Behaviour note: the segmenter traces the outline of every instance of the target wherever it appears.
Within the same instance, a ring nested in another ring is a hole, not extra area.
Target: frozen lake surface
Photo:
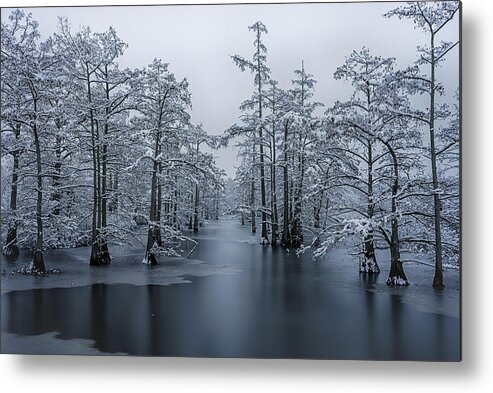
[[[323,261],[313,261],[309,255],[298,256],[280,248],[259,245],[256,238],[249,234],[249,225],[242,227],[237,220],[225,218],[204,227],[196,238],[200,242],[190,260],[162,259],[160,266],[151,267],[141,264],[143,249],[110,249],[114,258],[110,266],[94,268],[88,266],[88,248],[47,251],[47,268],[61,268],[62,274],[45,277],[10,275],[10,271],[28,262],[21,260],[13,264],[3,260],[2,267],[6,274],[2,276],[2,352],[16,353],[119,354],[164,356],[238,357],[407,360],[431,360],[452,361],[460,359],[459,283],[457,270],[445,270],[445,291],[437,292],[430,288],[434,270],[425,266],[405,265],[411,287],[394,289],[387,287],[388,259],[384,253],[380,255],[381,274],[372,280],[359,275],[355,258],[342,247],[335,248]]]

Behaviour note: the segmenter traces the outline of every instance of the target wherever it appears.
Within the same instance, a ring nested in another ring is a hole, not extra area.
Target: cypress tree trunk
[[[35,148],[36,155],[37,177],[37,190],[36,213],[37,232],[36,241],[36,245],[30,270],[34,272],[42,273],[46,272],[43,253],[43,232],[42,209],[43,185],[42,164],[40,144],[37,123],[37,100],[35,97],[34,102],[35,121],[34,119],[33,129]]]
[[[101,188],[101,240],[100,242],[101,246],[100,255],[101,253],[102,263],[106,264],[110,263],[111,259],[108,246],[106,229],[107,227],[107,199],[108,201],[107,192],[107,154],[108,156],[107,148],[108,126],[108,121],[107,117],[104,126],[104,130],[102,148],[102,165]]]
[[[291,229],[291,245],[296,248],[300,247],[303,243],[304,238],[303,236],[301,219],[302,207],[302,197],[304,177],[305,166],[304,157],[304,152],[301,150],[299,160],[299,167],[300,177],[299,182],[294,192],[293,207],[293,217]],[[302,141],[300,138],[300,150],[302,145]]]
[[[277,200],[276,171],[276,134],[275,121],[273,121],[272,124],[271,152],[271,200],[272,204],[271,208],[272,214],[271,221],[272,219],[272,226],[271,243],[273,246],[277,246],[278,230],[278,223]],[[274,114],[276,113],[275,106],[275,89],[273,85],[272,110]]]
[[[276,186],[275,171],[275,167],[273,163],[271,166],[271,209],[272,213],[271,216],[272,224],[271,243],[272,247],[277,245],[278,229],[277,205],[276,191],[275,190]]]
[[[113,171],[109,170],[108,173],[108,186],[107,190],[108,196],[108,214],[113,213],[114,211],[114,188]]]
[[[93,174],[93,195],[92,218],[91,239],[92,247],[91,245],[90,265],[94,266],[101,265],[103,262],[101,256],[99,243],[98,218],[99,214],[98,203],[99,198],[98,191],[98,155],[97,151],[98,147],[97,132],[96,133],[94,114],[92,107],[91,78],[90,80],[89,64],[86,62],[86,72],[87,94],[89,106],[90,125],[91,135],[91,142]]]
[[[321,195],[318,200],[318,202],[316,206],[314,206],[314,228],[319,229],[320,227],[320,215],[322,204],[323,195]]]
[[[316,232],[317,230],[317,236],[314,241],[314,246],[316,247],[320,246],[320,240],[318,230],[321,226],[321,217],[320,215],[322,207],[323,197],[323,193],[322,193],[319,198],[316,206],[314,206],[314,228]]]
[[[157,207],[158,161],[157,161],[160,151],[160,132],[159,126],[156,135],[154,153],[154,157],[151,184],[151,192],[150,203],[149,220],[146,251],[143,262],[150,265],[157,265],[157,256],[155,255],[154,248],[157,243],[160,236],[159,227],[156,226],[157,222]]]
[[[300,129],[299,136],[299,147],[298,145],[299,152],[298,161],[299,181],[296,185],[293,194],[293,212],[291,230],[291,245],[296,248],[300,247],[303,243],[302,223],[301,220],[302,206],[303,186],[304,180],[305,162],[304,143],[306,139],[304,140],[302,131]],[[304,108],[306,76],[304,69],[304,61],[302,61],[301,80],[301,107]]]
[[[100,206],[101,210],[101,242],[100,240],[101,247],[100,251],[102,262],[106,264],[110,263],[111,259],[108,246],[107,235],[107,205],[108,198],[107,183],[108,161],[108,145],[107,145],[109,130],[109,120],[110,110],[108,105],[105,110],[105,115],[103,131],[102,146],[102,154],[101,159],[102,163],[101,188],[101,194],[100,198],[101,202]],[[110,103],[110,87],[108,81],[108,68],[105,64],[105,72],[104,74],[106,78],[105,86],[106,103]]]
[[[287,247],[291,241],[290,231],[289,224],[289,188],[288,165],[288,153],[287,149],[288,137],[288,125],[286,122],[284,125],[284,154],[283,177],[283,225],[282,238],[281,242],[283,246]]]
[[[402,263],[400,259],[400,255],[398,233],[398,227],[396,222],[394,222],[398,220],[392,220],[392,235],[390,248],[391,258],[391,267],[387,281],[387,285],[392,286],[405,286],[410,285],[404,271]]]
[[[292,247],[296,248],[300,247],[303,242],[303,236],[301,226],[301,211],[302,207],[301,204],[301,200],[296,190],[293,203],[293,218],[291,228],[291,243]]]
[[[62,164],[61,160],[62,150],[60,137],[56,135],[55,144],[55,154],[54,173],[52,177],[53,183],[54,192],[51,198],[51,200],[55,202],[55,206],[53,209],[53,215],[58,216],[61,210],[60,204],[61,198],[60,191],[59,193],[58,188],[61,184],[61,168]]]
[[[118,212],[119,202],[118,192],[119,186],[119,181],[118,172],[115,172],[114,179],[114,188],[113,186],[114,192],[114,211],[117,212]]]
[[[161,248],[163,243],[162,241],[161,232],[160,225],[161,227],[162,211],[162,185],[161,181],[162,169],[162,165],[159,161],[157,172],[157,190],[156,203],[155,222],[158,224],[155,230],[156,244]]]
[[[398,227],[397,199],[397,195],[399,187],[398,172],[398,166],[397,157],[394,151],[388,143],[385,143],[391,154],[393,161],[393,182],[391,190],[392,192],[392,199],[391,206],[392,204],[391,235],[390,249],[391,257],[391,267],[387,281],[387,285],[394,286],[405,286],[409,285],[407,278],[405,274],[400,256],[400,245]]]
[[[99,124],[96,120],[96,152],[97,172],[96,170],[97,176],[97,223],[98,237],[99,249],[101,253],[102,236],[101,234],[102,222],[102,193],[101,174],[102,170],[101,169],[101,141],[99,129]]]
[[[409,285],[408,279],[405,274],[400,256],[400,246],[398,230],[398,222],[397,218],[394,213],[391,222],[391,240],[390,244],[391,262],[391,267],[387,281],[387,285],[394,286],[405,286]],[[395,212],[395,202],[392,202],[392,211]],[[396,193],[393,196],[394,201],[396,198]]]
[[[252,234],[256,234],[256,221],[255,200],[255,185],[253,177],[252,176],[251,183],[250,201],[251,217],[251,230]]]
[[[380,271],[376,258],[373,232],[371,229],[364,238],[363,250],[364,250],[360,265],[360,273],[378,274]],[[373,155],[371,143],[372,142],[368,141],[367,148],[368,167],[367,184],[367,195],[368,193],[367,211],[368,219],[372,220],[374,213],[374,208],[375,204],[373,194]]]
[[[266,201],[265,173],[264,156],[263,125],[260,125],[259,130],[259,136],[260,144],[259,148],[260,152],[260,185],[261,191],[261,217],[262,221],[261,226],[261,239],[262,243],[268,243],[267,224]],[[258,96],[258,100],[259,122],[262,123],[263,118],[262,109],[263,109],[262,104],[262,84],[260,47],[261,40],[260,39],[261,34],[259,29],[257,31],[257,64]]]
[[[261,198],[261,217],[262,221],[261,226],[261,239],[262,243],[268,243],[267,223],[266,202],[266,196],[265,177],[264,154],[264,149],[262,144],[263,139],[262,132],[260,129],[259,133],[261,142],[260,149],[260,176]]]
[[[433,288],[440,289],[444,288],[443,279],[442,256],[441,223],[441,207],[440,196],[438,192],[439,186],[436,157],[435,142],[435,87],[436,83],[435,78],[436,61],[435,56],[435,34],[432,30],[430,42],[431,52],[431,75],[430,98],[430,115],[429,124],[430,146],[430,153],[432,172],[434,211],[435,247],[435,270],[433,282]]]

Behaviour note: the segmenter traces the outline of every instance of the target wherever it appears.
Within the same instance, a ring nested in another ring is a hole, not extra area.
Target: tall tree
[[[23,150],[21,138],[22,121],[20,117],[23,111],[25,91],[22,86],[15,82],[18,76],[20,66],[29,53],[35,51],[39,34],[37,30],[37,23],[33,20],[31,15],[26,15],[22,10],[15,10],[9,16],[9,23],[1,23],[1,67],[2,81],[1,85],[2,129],[2,154],[6,153],[12,157],[12,167],[8,225],[6,243],[2,249],[2,253],[7,256],[16,257],[19,253],[17,234],[18,218],[17,210],[19,173],[20,169],[20,157]]]
[[[262,40],[262,34],[268,34],[267,29],[263,23],[259,21],[249,26],[249,30],[254,32],[255,36],[254,46],[255,50],[252,60],[248,60],[238,55],[232,56],[235,63],[243,72],[247,69],[254,74],[254,85],[257,89],[251,99],[243,102],[242,109],[253,110],[254,114],[251,118],[251,122],[248,127],[255,130],[258,134],[259,161],[260,179],[261,205],[261,238],[263,243],[268,243],[267,220],[266,188],[265,169],[265,155],[264,150],[267,144],[264,138],[264,109],[267,104],[264,90],[269,80],[269,74],[270,70],[266,64],[267,49]],[[252,182],[252,190],[254,188]]]
[[[360,272],[374,274],[381,272],[377,262],[374,228],[374,224],[377,202],[377,192],[376,188],[382,180],[381,170],[378,166],[383,156],[377,151],[375,135],[387,124],[387,117],[393,115],[387,111],[383,112],[379,109],[386,106],[388,91],[382,83],[393,70],[393,59],[371,55],[368,49],[364,48],[359,51],[353,51],[343,66],[339,67],[334,74],[334,78],[348,80],[353,87],[354,92],[350,101],[343,103],[337,102],[332,111],[336,117],[338,126],[343,128],[348,137],[349,148],[344,151],[350,155],[357,161],[356,168],[362,168],[364,173],[363,177],[358,174],[359,170],[355,173],[347,173],[342,176],[346,179],[345,186],[357,191],[365,200],[366,209],[361,210],[357,207],[351,209],[367,221],[363,242],[363,256],[360,266]]]
[[[6,40],[1,42],[7,44],[2,50],[2,55],[6,57],[5,66],[12,61],[16,62],[15,70],[18,93],[22,98],[22,105],[17,106],[18,113],[15,122],[16,133],[19,132],[19,125],[25,126],[30,132],[32,137],[35,168],[32,174],[28,172],[26,175],[35,179],[33,190],[36,195],[36,207],[35,211],[36,225],[36,231],[34,251],[30,270],[37,273],[42,273],[46,271],[43,252],[44,246],[43,210],[44,182],[45,173],[41,146],[49,131],[47,125],[51,114],[46,110],[47,98],[47,82],[51,76],[49,71],[53,61],[47,54],[43,46],[38,43],[39,35],[37,22],[33,20],[31,15],[18,10],[10,15],[11,27],[2,26],[2,33],[7,35]],[[12,190],[11,197],[16,197],[16,190]],[[17,174],[13,178],[17,184]],[[11,202],[11,207],[16,204]],[[18,171],[18,167],[13,170]],[[13,238],[11,242],[17,240]]]
[[[277,160],[277,147],[278,111],[278,107],[281,95],[277,86],[277,82],[271,79],[270,84],[270,90],[268,95],[270,103],[270,108],[271,112],[269,124],[271,125],[269,135],[270,165],[270,198],[271,204],[270,208],[271,214],[271,242],[272,246],[276,246],[278,243],[278,234],[279,230],[277,188],[277,178],[276,174],[278,165]]]
[[[123,53],[123,49],[126,45],[117,37],[114,31],[110,29],[102,38],[102,42],[107,46],[114,49],[113,53],[109,52],[104,56],[103,61],[98,67],[96,72],[98,84],[101,88],[102,92],[100,100],[100,110],[98,114],[98,128],[103,131],[100,134],[100,155],[101,165],[100,188],[98,197],[100,201],[98,205],[100,209],[100,234],[101,240],[100,252],[102,261],[111,261],[108,245],[108,212],[109,186],[108,182],[110,166],[110,162],[115,161],[116,155],[111,153],[113,142],[119,141],[117,137],[120,130],[118,121],[122,114],[128,110],[127,100],[130,94],[126,85],[130,76],[128,71],[124,72],[120,70],[115,62],[116,58]]]
[[[304,62],[302,61],[301,68],[294,71],[295,77],[292,82],[293,86],[291,91],[294,102],[294,114],[296,118],[293,137],[294,154],[293,159],[296,159],[296,168],[294,168],[292,209],[291,230],[291,246],[298,248],[303,244],[304,239],[302,227],[302,212],[307,168],[309,167],[309,150],[316,141],[316,134],[317,130],[320,126],[319,120],[313,115],[316,108],[323,105],[319,103],[310,101],[314,93],[314,87],[316,82],[312,74],[305,72]]]
[[[167,205],[167,218],[164,226],[162,225],[160,206],[161,201],[160,186],[168,182],[173,178],[172,169],[182,161],[176,157],[183,142],[181,141],[183,128],[189,121],[189,115],[187,111],[191,104],[187,80],[177,81],[173,73],[169,72],[169,65],[156,58],[148,67],[136,72],[131,82],[133,89],[139,93],[135,98],[135,107],[138,113],[132,120],[137,133],[144,133],[147,150],[138,160],[146,159],[152,163],[151,170],[149,216],[146,252],[143,262],[153,265],[157,263],[157,255],[162,244],[162,229],[173,232],[170,225],[170,204]]]
[[[93,174],[92,179],[93,185],[91,239],[92,244],[90,259],[90,265],[98,265],[110,263],[111,259],[108,249],[106,225],[108,148],[107,139],[110,118],[113,111],[118,111],[121,101],[120,97],[112,99],[109,92],[120,85],[119,78],[113,79],[115,60],[122,55],[126,45],[117,35],[115,30],[111,28],[102,33],[93,33],[89,27],[84,26],[76,34],[72,33],[70,25],[66,19],[61,19],[59,30],[54,36],[54,51],[63,61],[66,76],[77,80],[84,92],[83,96],[73,91],[73,101],[79,106],[78,115],[83,120],[81,123],[89,138]]]
[[[458,45],[458,42],[437,42],[437,34],[453,19],[455,14],[459,11],[460,3],[452,1],[426,3],[420,2],[412,2],[394,9],[385,14],[386,17],[396,16],[400,19],[410,19],[423,31],[429,35],[429,47],[418,47],[419,58],[416,67],[408,78],[413,81],[415,90],[428,95],[429,99],[428,113],[420,117],[428,127],[430,148],[430,157],[432,177],[432,188],[434,211],[435,272],[433,282],[433,287],[440,289],[444,287],[443,279],[442,246],[440,186],[437,164],[437,153],[436,128],[437,122],[444,117],[442,111],[438,110],[436,97],[442,87],[436,76],[438,65],[442,62],[449,51]],[[424,75],[419,74],[419,66],[429,66],[429,75]]]

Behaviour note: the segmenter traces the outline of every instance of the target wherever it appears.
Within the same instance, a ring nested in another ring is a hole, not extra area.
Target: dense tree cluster
[[[417,62],[406,69],[397,69],[395,59],[378,56],[365,47],[348,54],[345,62],[334,73],[333,78],[349,84],[353,90],[349,100],[335,103],[332,107],[320,110],[323,105],[313,100],[316,81],[300,61],[302,68],[295,70],[291,87],[284,89],[271,77],[263,36],[268,33],[266,26],[259,21],[248,28],[255,35],[253,56],[249,59],[233,55],[234,63],[243,71],[249,71],[254,75],[253,95],[241,104],[242,115],[240,120],[225,132],[225,138],[239,141],[241,161],[234,184],[236,198],[228,198],[229,210],[240,210],[243,223],[248,216],[253,233],[260,226],[262,243],[297,249],[301,252],[311,249],[316,257],[324,256],[334,244],[343,239],[355,240],[361,273],[375,274],[380,272],[376,249],[389,249],[390,259],[389,285],[409,285],[402,263],[408,261],[427,263],[412,256],[428,253],[435,261],[434,287],[443,288],[443,260],[454,266],[458,265],[459,223],[459,121],[458,94],[452,106],[439,99],[445,92],[439,78],[438,66],[458,43],[437,42],[437,34],[457,13],[459,4],[455,2],[417,3],[400,6],[384,16],[411,20],[429,35],[430,45],[417,48]],[[424,100],[412,98],[425,96],[426,105],[420,105]]]
[[[3,254],[10,257],[18,256],[20,247],[33,250],[32,271],[45,272],[43,250],[50,248],[64,248],[90,244],[92,252],[88,256],[91,265],[108,264],[111,260],[109,243],[129,243],[138,232],[138,225],[148,225],[145,263],[156,263],[158,253],[177,254],[177,245],[184,237],[182,229],[191,226],[197,230],[206,208],[217,199],[222,185],[222,172],[215,164],[212,155],[201,150],[200,146],[203,141],[214,147],[216,141],[207,136],[201,126],[192,124],[190,118],[191,97],[187,80],[177,80],[167,64],[157,58],[148,66],[134,70],[120,68],[117,61],[127,47],[112,27],[104,32],[94,32],[87,26],[73,32],[68,21],[61,18],[57,32],[41,42],[37,23],[30,14],[15,9],[1,28],[2,118],[2,211],[4,239]]]
[[[344,83],[351,88],[350,98],[327,107],[314,100],[317,82],[300,58],[300,67],[294,71],[291,86],[282,87],[272,76],[264,39],[269,30],[260,20],[248,28],[254,36],[252,57],[232,56],[233,64],[254,76],[251,95],[240,104],[241,117],[219,137],[209,136],[201,125],[190,122],[191,96],[187,79],[178,80],[165,62],[156,58],[151,64],[135,70],[119,68],[118,61],[128,47],[111,27],[105,32],[93,32],[88,26],[73,31],[68,21],[61,18],[57,31],[41,42],[36,20],[16,9],[1,27],[2,228],[3,254],[14,258],[22,247],[33,251],[32,271],[44,272],[43,249],[90,245],[90,265],[99,265],[111,262],[110,244],[131,244],[134,238],[147,239],[143,263],[156,264],[159,254],[177,255],[187,230],[198,231],[204,219],[218,219],[220,214],[239,213],[243,225],[249,220],[253,234],[259,227],[261,243],[312,253],[318,259],[343,239],[354,245],[362,274],[380,273],[379,249],[387,249],[390,256],[388,285],[408,285],[403,262],[435,263],[434,287],[443,288],[443,265],[457,266],[459,254],[459,93],[446,92],[441,82],[439,66],[459,43],[439,41],[442,29],[457,16],[458,2],[413,2],[389,11],[385,16],[411,20],[429,39],[428,45],[417,48],[417,62],[405,68],[397,68],[396,58],[382,57],[365,47],[350,52],[332,76],[337,83]],[[225,173],[216,166],[210,150],[235,142],[240,150],[236,178],[225,181]]]

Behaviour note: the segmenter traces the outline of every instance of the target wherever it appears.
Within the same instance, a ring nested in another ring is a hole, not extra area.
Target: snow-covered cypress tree
[[[254,47],[255,51],[251,60],[246,59],[238,55],[232,57],[236,65],[243,71],[248,70],[254,74],[254,85],[256,89],[251,99],[245,101],[241,106],[242,110],[248,110],[253,111],[253,115],[249,116],[246,128],[254,131],[257,140],[254,149],[258,146],[259,153],[258,157],[259,161],[261,204],[261,241],[268,244],[267,219],[267,203],[266,199],[267,195],[265,172],[265,148],[267,144],[265,140],[264,121],[265,116],[264,112],[267,105],[265,91],[270,78],[269,74],[270,70],[267,65],[267,49],[262,40],[262,35],[268,33],[267,28],[262,22],[258,21],[248,28],[255,33]],[[252,190],[255,186],[252,182]]]
[[[429,106],[426,112],[419,115],[427,126],[429,132],[430,158],[432,177],[432,191],[434,210],[434,238],[435,260],[435,273],[432,286],[439,289],[444,287],[443,281],[441,217],[440,184],[437,163],[437,153],[440,149],[437,142],[436,129],[437,121],[444,118],[444,112],[439,110],[436,99],[442,88],[437,78],[437,67],[451,50],[458,45],[458,42],[437,42],[439,32],[451,21],[459,10],[460,3],[453,1],[443,1],[441,2],[411,2],[392,10],[385,14],[386,17],[396,16],[400,19],[411,19],[419,29],[427,33],[429,40],[429,46],[417,48],[419,56],[415,68],[410,70],[407,79],[412,82],[414,91],[427,94],[429,99]],[[420,74],[420,67],[429,67],[429,74]]]

